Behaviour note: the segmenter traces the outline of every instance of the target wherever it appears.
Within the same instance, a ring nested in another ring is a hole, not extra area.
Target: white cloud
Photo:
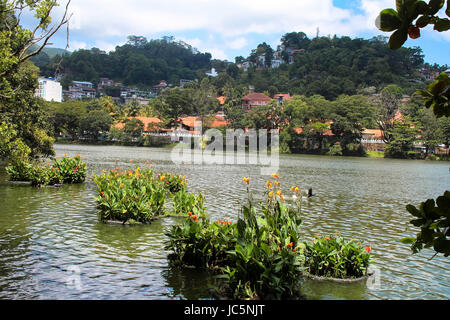
[[[173,35],[203,52],[206,51],[212,53],[214,58],[225,58],[229,50],[240,50],[252,44],[249,39],[256,39],[260,35],[269,42],[287,32],[302,31],[312,38],[320,28],[320,35],[347,35],[351,37],[384,34],[375,28],[375,18],[383,8],[395,7],[395,0],[354,0],[353,8],[345,9],[336,7],[331,0],[263,0],[168,0],[164,1],[158,0],[72,0],[70,11],[74,13],[70,38],[79,42],[71,41],[71,50],[75,47],[83,48],[85,44],[96,45],[104,50],[111,50],[118,39],[125,39],[129,35],[141,35],[150,38],[158,38],[162,35]],[[449,32],[444,35],[439,35],[440,40],[450,40]],[[178,35],[188,35],[185,39]]]
[[[70,50],[73,51],[81,49],[87,49],[88,46],[86,42],[80,41],[70,41]]]
[[[236,49],[241,49],[247,45],[248,43],[247,39],[243,37],[240,37],[232,41],[227,43],[227,46],[231,49],[238,50]]]
[[[211,33],[217,33],[229,37],[241,37],[246,34],[253,33],[263,34],[288,32],[301,30],[313,35],[318,27],[326,34],[355,34],[361,30],[374,29],[373,23],[368,23],[368,16],[372,17],[375,12],[393,0],[379,0],[375,1],[361,0],[361,5],[366,15],[357,15],[351,10],[341,9],[334,6],[332,0],[303,0],[299,1],[285,0],[279,0],[275,3],[271,0],[230,0],[226,1],[212,0],[193,0],[189,1],[173,0],[159,1],[130,0],[126,1],[112,0],[73,0],[71,7],[76,25],[76,29],[100,37],[125,36],[130,34],[147,35],[167,32],[207,30]]]

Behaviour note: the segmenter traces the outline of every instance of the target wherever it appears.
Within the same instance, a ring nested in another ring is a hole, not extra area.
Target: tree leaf
[[[391,35],[389,42],[389,47],[394,50],[396,50],[398,49],[406,42],[408,34],[407,35],[407,30],[404,28],[400,28]]]
[[[380,12],[380,14],[377,18],[375,23],[377,28],[382,31],[388,32],[393,31],[397,29],[401,26],[402,22],[397,12],[393,9],[385,9]]]

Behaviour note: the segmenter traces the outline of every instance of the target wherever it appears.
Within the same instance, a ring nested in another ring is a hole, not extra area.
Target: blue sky
[[[303,31],[310,37],[314,37],[318,27],[321,35],[332,35],[368,38],[378,35],[390,35],[377,30],[374,24],[375,19],[381,9],[395,7],[395,0],[270,0],[127,0],[72,0],[70,11],[73,15],[70,26],[70,35],[69,50],[86,49],[97,47],[106,51],[114,50],[115,46],[125,44],[128,35],[141,35],[153,40],[169,34],[178,40],[182,40],[204,52],[210,52],[214,58],[233,60],[237,56],[248,56],[251,50],[264,41],[276,49],[283,34],[294,31]],[[423,30],[421,39],[407,41],[406,46],[419,46],[423,49],[426,61],[430,63],[450,64],[450,32],[438,33],[428,27]],[[54,47],[66,47],[66,31],[61,29],[52,40]],[[24,20],[25,25],[32,23],[29,17]],[[61,7],[56,14],[61,13]]]

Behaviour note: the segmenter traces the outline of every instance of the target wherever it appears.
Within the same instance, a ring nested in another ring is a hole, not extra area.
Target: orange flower
[[[272,174],[271,176],[276,179],[280,178],[279,177],[279,174]]]
[[[232,223],[232,221],[228,221],[228,224],[231,225]]]
[[[369,246],[364,249],[368,252],[366,253],[370,253],[370,252],[372,248],[373,247]]]
[[[269,189],[273,187],[272,183],[269,181],[267,181],[266,184]]]
[[[330,237],[327,236],[326,239],[328,242],[330,239]]]
[[[295,249],[292,250],[295,252],[297,252],[297,250]]]
[[[293,247],[293,243],[291,241],[288,245],[288,247],[292,248]]]
[[[187,214],[191,217],[193,214],[194,213],[190,212]]]
[[[295,191],[295,187],[291,187],[290,189],[291,191]]]
[[[279,252],[281,250],[280,246],[278,246],[277,249]]]
[[[246,184],[249,184],[250,180],[250,178],[246,177],[244,177],[243,180]]]

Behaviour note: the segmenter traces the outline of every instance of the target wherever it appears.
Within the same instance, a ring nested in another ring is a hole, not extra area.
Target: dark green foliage
[[[420,228],[420,231],[415,238],[407,238],[400,240],[406,244],[412,244],[411,249],[413,253],[417,253],[423,249],[433,247],[437,255],[440,253],[447,257],[450,255],[450,241],[448,238],[450,234],[450,191],[446,191],[443,196],[438,197],[436,200],[430,199],[420,204],[418,209],[412,205],[408,205],[406,208],[409,213],[415,217],[415,219],[409,222],[414,226]]]
[[[199,70],[208,70],[211,66],[211,55],[207,53],[201,53],[184,42],[176,42],[169,39],[147,41],[144,37],[130,36],[127,44],[116,47],[115,51],[107,53],[96,48],[89,50],[78,50],[69,55],[65,55],[60,66],[60,71],[75,80],[89,81],[97,83],[100,77],[107,77],[111,79],[121,80],[125,85],[140,85],[148,87],[158,84],[162,79],[174,83],[178,83],[180,79],[195,79]],[[42,68],[43,74],[49,76],[54,75],[56,64],[61,60],[61,56],[55,56],[48,65]]]

